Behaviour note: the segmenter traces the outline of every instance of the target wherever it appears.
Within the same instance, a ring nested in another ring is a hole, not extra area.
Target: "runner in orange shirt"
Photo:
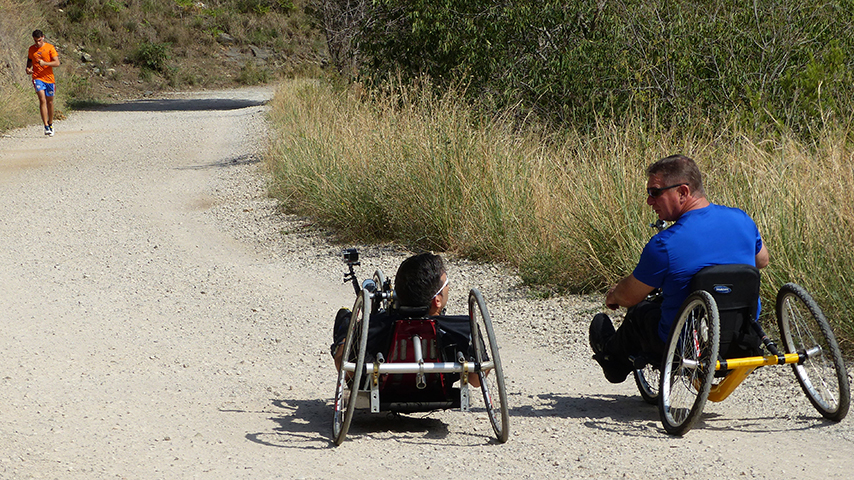
[[[32,33],[34,44],[29,47],[28,54],[26,72],[31,75],[35,91],[39,99],[41,116],[43,121],[46,135],[54,136],[53,126],[54,108],[55,80],[53,68],[60,65],[59,55],[53,45],[45,42],[43,31],[37,29]]]

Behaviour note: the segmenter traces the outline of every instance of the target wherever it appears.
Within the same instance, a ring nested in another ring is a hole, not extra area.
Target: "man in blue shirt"
[[[647,243],[632,274],[622,279],[606,293],[605,305],[613,311],[622,306],[629,308],[620,327],[616,332],[609,317],[605,313],[596,314],[590,326],[590,340],[594,355],[610,383],[621,383],[632,370],[631,356],[646,355],[661,356],[672,324],[682,303],[689,294],[688,288],[693,275],[706,266],[724,264],[747,264],[762,268],[768,265],[769,257],[755,223],[745,212],[735,208],[711,204],[705,196],[699,169],[693,160],[680,154],[658,160],[647,168],[647,202],[662,220],[675,223],[657,234]],[[662,290],[662,302],[650,302],[646,298],[656,287]]]

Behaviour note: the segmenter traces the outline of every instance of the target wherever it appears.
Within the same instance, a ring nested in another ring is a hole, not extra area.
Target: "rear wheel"
[[[787,353],[806,354],[807,359],[800,364],[791,364],[794,372],[803,390],[815,408],[826,418],[836,421],[842,420],[848,412],[850,400],[850,388],[847,374],[839,347],[828,322],[819,307],[806,290],[794,283],[789,283],[782,286],[778,293],[776,301],[776,314],[782,342]]]
[[[368,333],[370,308],[365,308],[365,301],[370,302],[370,293],[364,288],[357,297],[352,312],[343,349],[342,367],[339,371],[334,403],[333,432],[334,443],[339,446],[344,440],[349,429],[355,408],[359,387],[364,371],[364,364]],[[344,364],[350,364],[356,366],[352,372],[345,370]]]
[[[671,330],[661,371],[659,408],[663,426],[668,433],[674,435],[682,435],[690,430],[701,414],[713,381],[719,348],[720,323],[717,307],[714,299],[709,293],[701,290],[693,293],[685,300]]]
[[[500,360],[498,348],[490,316],[480,292],[476,289],[471,289],[469,297],[469,311],[474,360],[479,365],[488,366],[482,370],[478,367],[478,375],[486,409],[494,431],[499,442],[504,443],[509,437],[509,416],[502,364]]]

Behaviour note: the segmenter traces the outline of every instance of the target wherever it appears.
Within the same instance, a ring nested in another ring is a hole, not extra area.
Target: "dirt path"
[[[485,417],[452,411],[394,419],[357,414],[345,445],[330,447],[331,396],[335,382],[328,350],[332,316],[338,307],[352,303],[352,292],[341,281],[340,247],[293,219],[276,215],[274,202],[266,198],[258,164],[266,133],[263,101],[273,94],[268,88],[178,96],[77,113],[56,125],[57,136],[46,139],[36,127],[15,131],[0,140],[0,386],[0,479],[353,478],[671,478],[850,478],[854,469],[854,429],[850,418],[837,425],[820,420],[786,369],[763,369],[723,403],[708,405],[701,424],[681,440],[663,434],[656,409],[641,402],[632,382],[608,385],[592,360],[586,342],[586,322],[600,307],[597,299],[567,298],[538,301],[528,299],[516,278],[493,266],[451,261],[452,313],[461,312],[467,287],[480,286],[494,316],[510,393],[511,437],[505,445],[495,444]],[[365,247],[362,275],[379,267],[391,275],[406,253],[393,248]]]

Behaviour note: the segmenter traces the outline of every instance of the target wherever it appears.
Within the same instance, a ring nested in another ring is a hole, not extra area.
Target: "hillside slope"
[[[38,28],[44,31],[48,40],[57,47],[63,63],[57,72],[59,111],[66,105],[83,105],[93,101],[106,102],[151,95],[164,90],[187,90],[265,84],[280,78],[304,74],[317,75],[327,63],[325,42],[307,8],[308,0],[178,0],[163,2],[136,0],[0,0],[0,87],[5,111],[8,103],[21,104],[21,95],[26,92],[27,78],[17,69],[24,61],[32,30]],[[19,112],[10,119],[8,111],[0,116],[0,130],[19,124],[36,111],[26,95],[22,105],[14,108]]]

